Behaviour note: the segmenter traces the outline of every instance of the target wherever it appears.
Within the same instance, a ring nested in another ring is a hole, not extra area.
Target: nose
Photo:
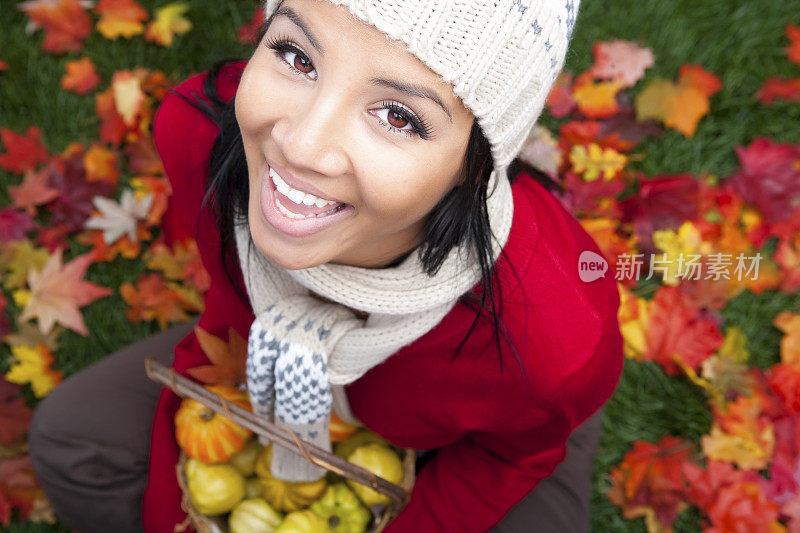
[[[335,176],[346,173],[349,165],[347,154],[343,147],[346,142],[346,122],[342,95],[331,91],[325,92],[316,87],[306,99],[293,99],[283,116],[273,125],[272,137],[288,165],[296,169],[303,169],[324,175]]]

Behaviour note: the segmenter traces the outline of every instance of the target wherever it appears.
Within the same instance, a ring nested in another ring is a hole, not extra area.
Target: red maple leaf
[[[26,456],[9,459],[0,459],[0,492],[8,505],[19,509],[21,521],[27,520],[33,509],[35,500],[47,500],[37,481],[31,463],[30,455]]]
[[[721,346],[724,339],[716,323],[710,319],[701,317],[699,309],[690,306],[678,288],[674,286],[660,286],[651,301],[649,326],[646,332],[647,348],[643,355],[643,359],[656,361],[661,364],[667,374],[676,376],[682,372],[679,366],[673,361],[673,357],[678,357],[697,372],[701,363],[710,356]]]
[[[51,214],[50,225],[55,226],[63,223],[70,232],[81,231],[85,222],[95,209],[92,199],[95,195],[112,196],[115,186],[105,181],[88,182],[86,178],[86,172],[83,157],[83,152],[76,150],[64,157],[53,158],[47,168],[48,185],[59,191],[59,196],[48,206]]]
[[[781,99],[787,102],[800,102],[800,78],[795,78],[785,79],[778,77],[770,77],[764,81],[763,85],[756,93],[755,97],[760,102],[768,105],[773,103],[777,99]]]
[[[37,227],[29,213],[21,212],[9,207],[4,209],[0,209],[0,242],[4,242],[14,240],[22,240],[26,238],[26,233]]]
[[[0,379],[0,444],[7,445],[23,439],[27,432],[33,412],[26,404],[24,398],[18,395],[22,388],[15,384],[10,383],[4,379]]]
[[[686,220],[694,220],[697,216],[698,183],[690,174],[665,175],[639,179],[639,192],[620,202],[620,206],[623,212],[622,221],[633,223],[634,231],[639,242],[640,251],[652,253],[656,251],[652,241],[652,231],[663,229],[677,230],[681,223]]]
[[[20,173],[35,169],[37,165],[47,161],[49,156],[47,150],[40,142],[41,132],[36,126],[30,126],[23,136],[5,128],[0,128],[0,139],[8,152],[0,155],[0,167],[10,172]]]
[[[747,202],[758,207],[766,223],[776,223],[790,217],[794,209],[800,206],[800,146],[788,143],[774,143],[766,138],[756,138],[748,147],[739,146],[735,147],[741,166],[741,170],[729,178],[732,185]]]

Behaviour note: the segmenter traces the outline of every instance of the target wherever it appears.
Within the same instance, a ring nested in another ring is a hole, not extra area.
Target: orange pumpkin
[[[358,426],[350,424],[342,420],[338,417],[332,408],[329,431],[331,443],[336,443],[341,442],[356,432],[360,428]]]
[[[251,431],[216,413],[208,407],[191,398],[184,398],[175,416],[175,431],[176,441],[189,457],[200,460],[208,464],[227,462],[233,454],[243,449],[251,436]],[[210,391],[251,412],[251,407],[247,393],[230,386],[218,385],[205,386]]]

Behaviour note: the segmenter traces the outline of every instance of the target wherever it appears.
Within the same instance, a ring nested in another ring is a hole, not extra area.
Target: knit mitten
[[[249,334],[246,373],[253,413],[294,432],[298,437],[327,451],[331,450],[329,427],[332,397],[327,368],[328,357],[339,338],[348,331],[364,324],[343,306],[323,303],[310,296],[294,296],[281,301],[279,306],[271,305],[256,317]],[[326,470],[311,463],[298,452],[273,443],[271,472],[276,478],[287,481],[314,481],[325,475]],[[262,444],[267,444],[266,439],[260,438]]]

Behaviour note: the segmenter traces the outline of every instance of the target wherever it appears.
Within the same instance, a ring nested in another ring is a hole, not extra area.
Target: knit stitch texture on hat
[[[407,49],[453,87],[454,93],[474,115],[491,146],[495,169],[501,175],[518,153],[541,112],[547,95],[563,65],[566,52],[578,12],[579,0],[325,0],[345,7],[358,19],[377,28],[391,39],[405,43]],[[281,0],[267,0],[264,8],[267,19],[276,9]]]

